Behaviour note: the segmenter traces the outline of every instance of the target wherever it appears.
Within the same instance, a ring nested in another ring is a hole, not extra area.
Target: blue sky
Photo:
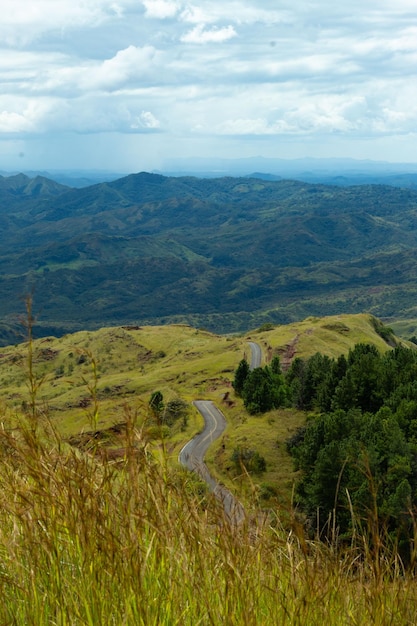
[[[213,157],[232,158],[258,156],[283,158],[316,157],[342,157],[417,163],[417,0],[288,1],[248,0],[187,2],[180,0],[0,0],[0,169],[106,169],[126,172],[160,168],[177,157]]]

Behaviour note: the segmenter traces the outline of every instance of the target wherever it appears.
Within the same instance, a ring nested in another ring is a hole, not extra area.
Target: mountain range
[[[0,284],[3,296],[0,303],[3,341],[8,343],[18,315],[24,310],[22,298],[32,293],[40,334],[61,334],[83,328],[97,328],[105,325],[186,322],[220,332],[240,331],[264,322],[287,323],[306,316],[368,311],[382,318],[404,318],[416,316],[417,200],[416,190],[384,185],[341,186],[247,177],[200,178],[187,176],[171,177],[144,172],[81,188],[71,188],[41,176],[30,178],[22,174],[0,178]]]

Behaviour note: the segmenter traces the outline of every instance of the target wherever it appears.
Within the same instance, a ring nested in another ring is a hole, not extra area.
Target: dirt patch
[[[299,335],[296,335],[293,340],[290,341],[285,347],[281,353],[280,357],[282,370],[285,372],[288,370],[291,365],[292,361],[296,354],[297,350],[297,346],[299,338]]]
[[[122,422],[114,425],[108,428],[94,431],[86,431],[68,438],[68,443],[73,446],[82,449],[89,449],[93,447],[92,444],[97,443],[115,444],[126,432],[126,423]]]
[[[35,357],[37,361],[49,361],[54,360],[58,355],[59,353],[60,352],[49,348],[45,348],[40,350],[36,353],[36,357]]]

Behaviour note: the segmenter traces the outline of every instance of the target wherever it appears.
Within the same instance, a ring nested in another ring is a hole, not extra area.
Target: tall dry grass
[[[0,432],[0,623],[21,625],[68,624],[196,625],[323,624],[413,624],[417,622],[417,593],[413,579],[395,565],[395,560],[379,545],[377,569],[373,560],[376,555],[359,550],[360,542],[343,552],[315,541],[307,541],[301,527],[294,523],[292,531],[284,532],[277,519],[261,523],[253,518],[237,529],[230,526],[217,502],[201,494],[193,475],[171,467],[163,453],[156,455],[132,423],[126,430],[124,457],[116,461],[106,461],[102,455],[81,452],[66,445],[46,421],[39,420],[35,429],[31,415],[9,426],[6,417]]]

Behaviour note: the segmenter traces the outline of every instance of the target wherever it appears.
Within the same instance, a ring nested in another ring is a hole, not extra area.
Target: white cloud
[[[214,132],[223,135],[241,135],[245,136],[258,135],[275,135],[285,133],[294,132],[295,128],[290,126],[285,120],[278,120],[271,124],[264,118],[238,118],[236,119],[229,119],[214,128]]]
[[[27,98],[17,98],[13,99],[6,97],[0,97],[0,133],[6,134],[37,133],[45,131],[50,120],[50,115],[54,107],[54,102],[50,99],[42,99],[42,100]]]
[[[98,67],[93,70],[88,71],[84,79],[84,86],[90,85],[94,88],[103,89],[113,89],[125,84],[131,80],[135,81],[138,76],[143,76],[152,64],[156,52],[154,48],[150,46],[139,48],[132,45],[125,49],[118,51],[114,57],[105,61]],[[85,80],[88,81],[87,85]]]
[[[140,115],[132,122],[131,127],[133,129],[140,129],[142,128],[151,130],[155,130],[160,128],[160,122],[151,112],[147,111],[141,111]]]
[[[225,27],[215,27],[207,30],[204,24],[197,24],[193,29],[181,37],[181,41],[188,43],[204,44],[209,43],[222,43],[238,35],[233,26],[229,25]]]
[[[77,66],[70,66],[68,62],[62,67],[53,67],[48,71],[40,70],[44,78],[37,83],[37,89],[43,92],[47,91],[73,97],[78,93],[88,93],[94,91],[105,91],[112,92],[125,87],[136,85],[146,78],[151,76],[153,65],[157,56],[157,52],[151,45],[140,48],[133,46],[118,51],[112,58],[99,62],[89,61]]]
[[[198,24],[204,23],[229,22],[233,22],[237,25],[246,24],[254,24],[259,23],[271,25],[279,23],[291,21],[291,15],[289,11],[273,9],[269,10],[256,5],[251,6],[238,1],[232,2],[223,2],[205,3],[205,6],[199,5],[187,5],[180,15],[181,19],[187,22]]]
[[[117,2],[111,0],[69,0],[1,0],[2,17],[0,23],[0,41],[9,46],[20,46],[36,40],[45,33],[73,30],[80,27],[86,27],[95,28],[103,22],[117,18],[121,18],[124,14],[125,9],[130,7],[135,0],[121,0]]]
[[[71,100],[65,102],[55,101],[50,106],[47,117],[49,130],[56,132],[73,132],[82,134],[113,133],[124,134],[139,133],[150,133],[161,132],[161,123],[151,111],[140,109],[134,98],[128,101],[119,99],[109,100],[105,98],[99,99],[93,96],[87,96],[82,98]]]
[[[143,0],[143,4],[146,10],[146,17],[160,19],[174,18],[180,9],[181,4],[172,0]]]
[[[23,114],[5,110],[0,111],[0,132],[3,133],[8,134],[26,132],[33,130],[33,125],[31,121]]]

